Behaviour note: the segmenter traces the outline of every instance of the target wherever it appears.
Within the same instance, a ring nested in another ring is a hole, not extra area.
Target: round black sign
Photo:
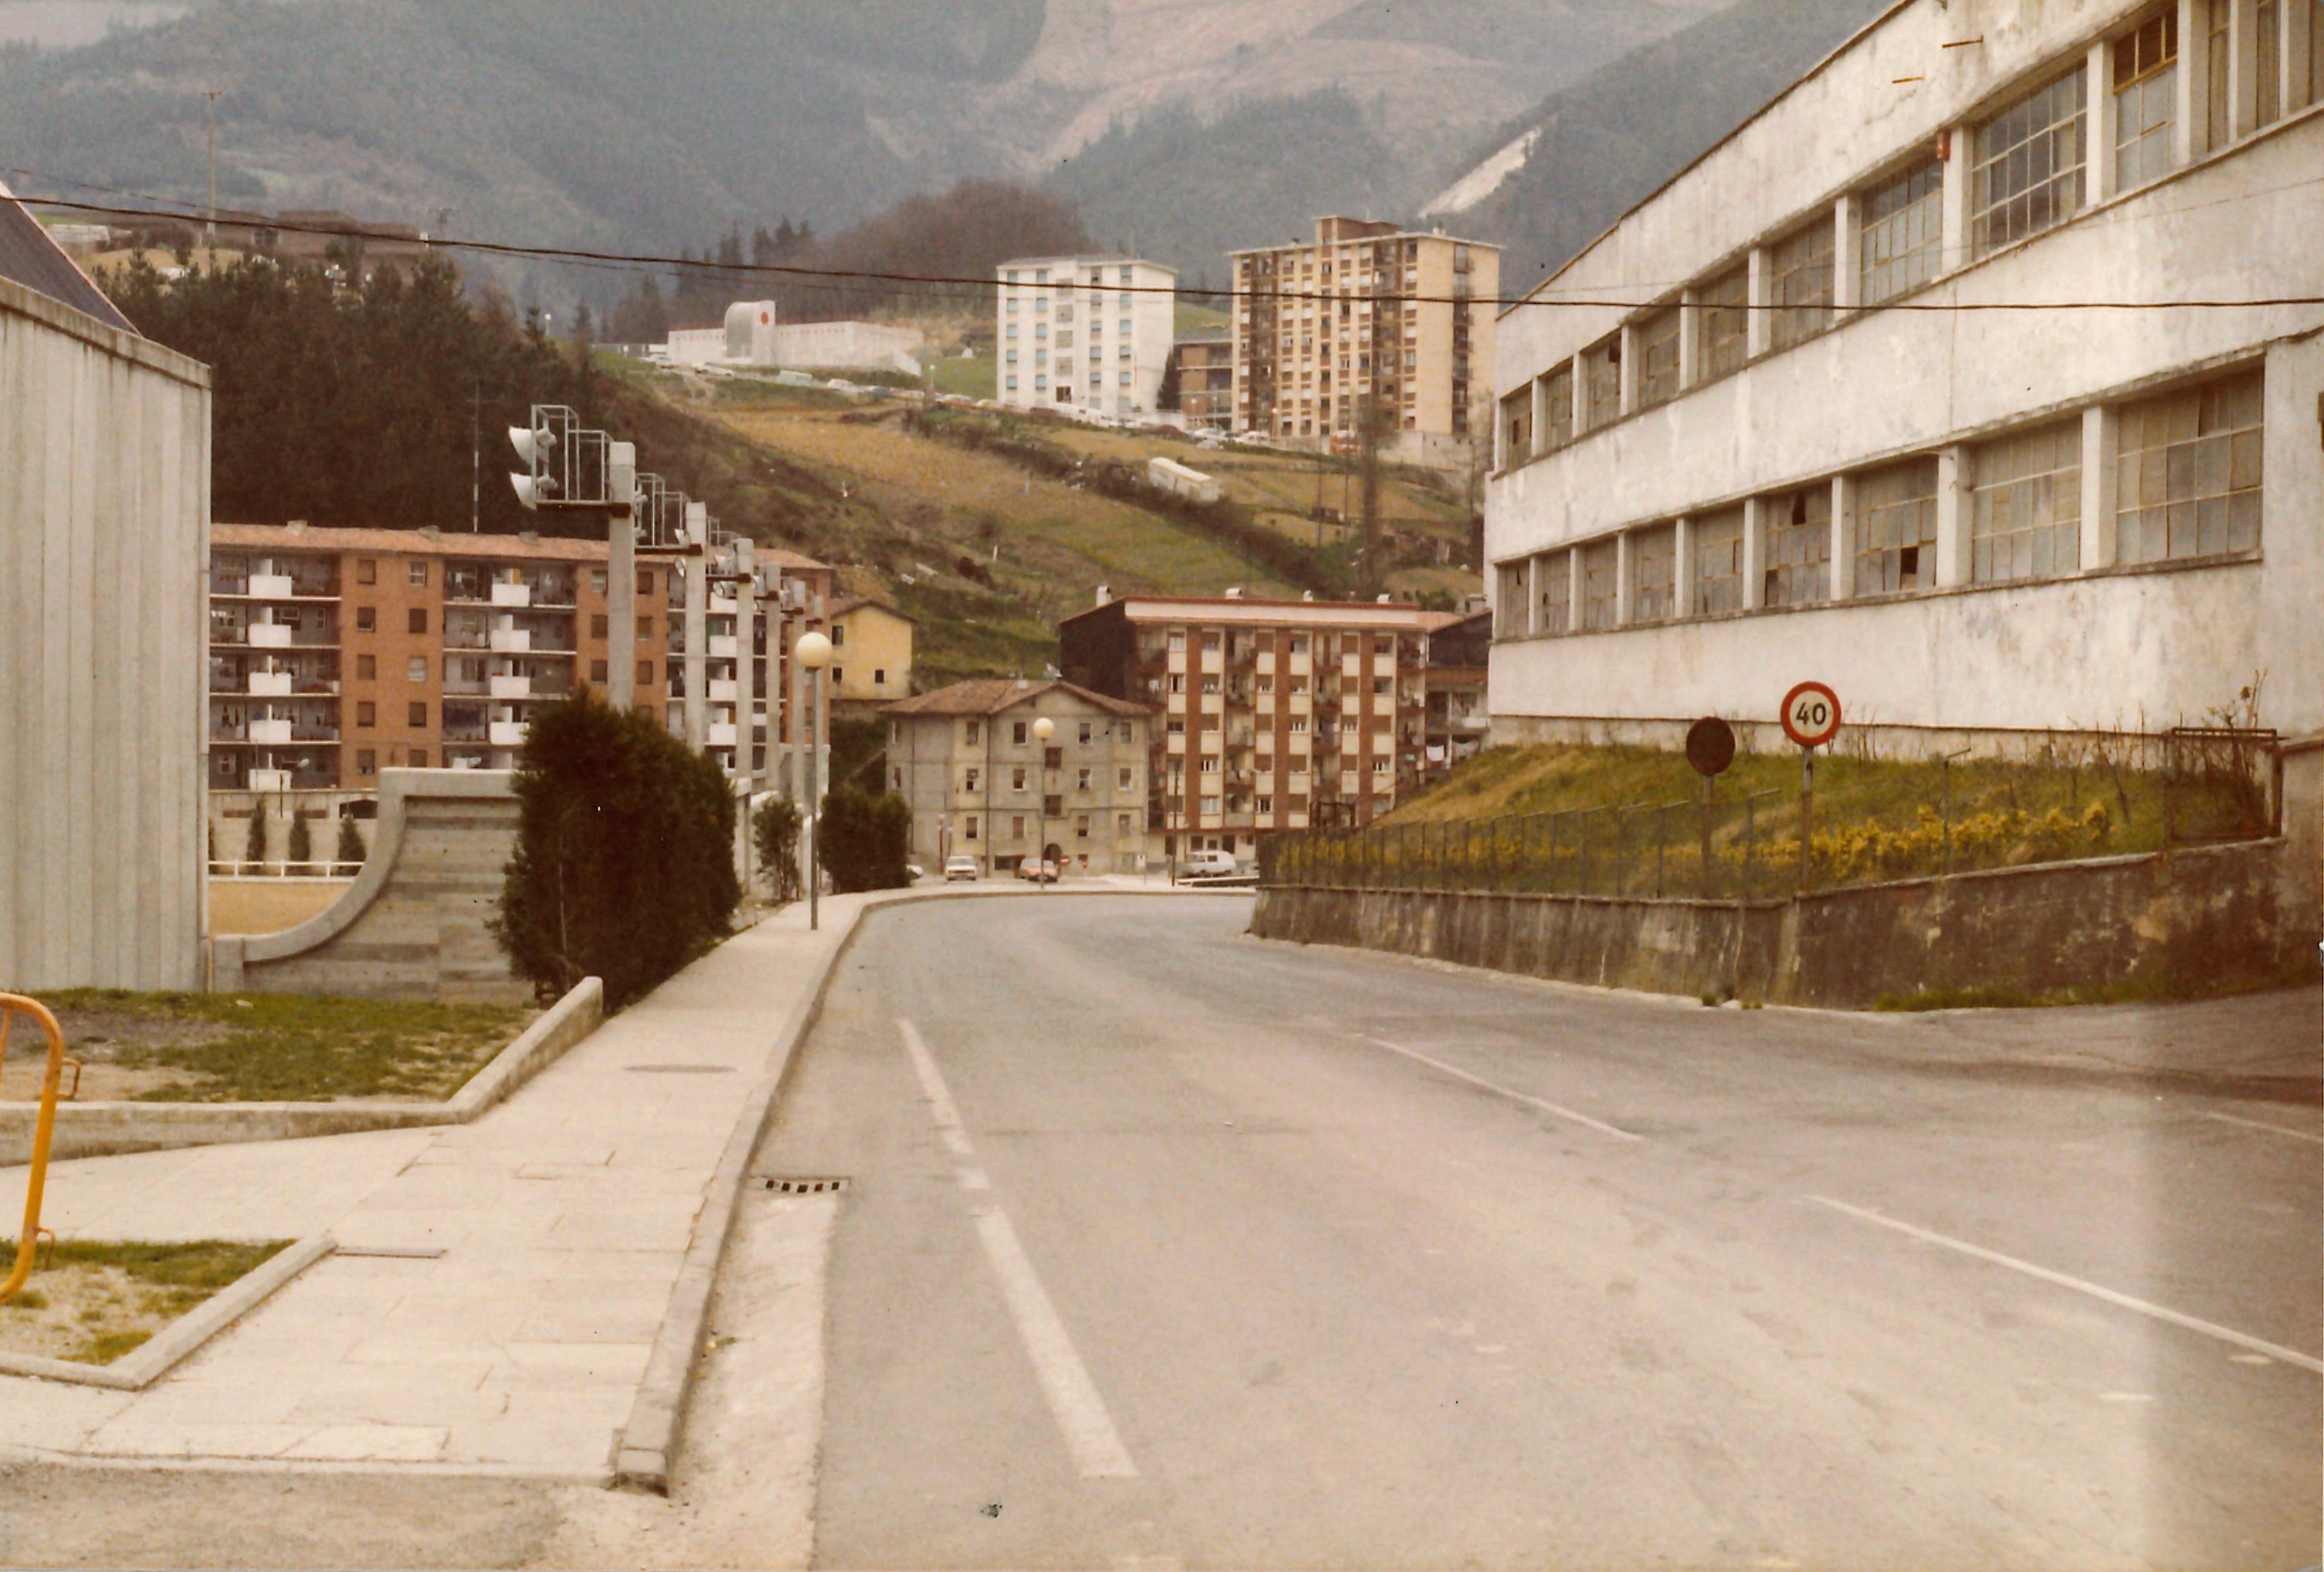
[[[1707,777],[1716,777],[1731,765],[1737,749],[1736,738],[1729,723],[1718,717],[1704,717],[1692,725],[1686,738],[1685,749],[1688,761],[1698,773]]]

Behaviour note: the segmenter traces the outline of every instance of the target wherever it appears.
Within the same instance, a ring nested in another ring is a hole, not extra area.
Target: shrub
[[[722,935],[741,892],[733,867],[733,800],[723,772],[649,720],[616,710],[587,692],[540,710],[532,719],[514,786],[520,806],[519,834],[493,931],[519,970],[544,990],[567,990],[589,974],[603,979],[608,1008],[618,1007],[668,978]]]
[[[286,850],[286,861],[295,864],[306,864],[312,860],[312,846],[309,814],[303,810],[293,813]]]
[[[266,858],[267,847],[264,804],[261,801],[254,804],[246,838],[244,860],[253,863],[263,863]]]
[[[802,816],[797,804],[786,797],[772,797],[757,810],[752,823],[755,849],[773,901],[778,906],[798,901],[805,895],[798,857]]]
[[[360,864],[366,860],[366,851],[360,833],[353,818],[342,817],[339,821],[336,861],[344,864]]]
[[[907,868],[910,823],[909,808],[901,798],[842,788],[824,797],[824,817],[817,830],[820,863],[830,878],[834,890],[840,893],[901,887],[910,883]]]

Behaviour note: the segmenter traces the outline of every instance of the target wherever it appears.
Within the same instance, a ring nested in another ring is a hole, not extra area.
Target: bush
[[[607,1008],[616,1008],[656,986],[722,937],[741,893],[733,866],[733,801],[723,772],[650,721],[616,710],[586,692],[535,713],[514,783],[521,815],[517,850],[509,864],[493,932],[519,970],[543,989],[562,992],[590,974],[603,979]]]
[[[803,878],[798,859],[802,816],[797,804],[786,797],[772,797],[757,810],[753,819],[754,843],[761,871],[768,883],[771,899],[779,907],[804,898]]]
[[[342,817],[339,821],[336,861],[344,864],[361,864],[366,860],[366,851],[360,833],[353,817]]]
[[[312,860],[312,845],[309,814],[304,810],[294,812],[287,841],[286,860],[293,864],[306,864]]]
[[[817,828],[819,857],[836,893],[902,887],[910,882],[907,867],[910,824],[909,808],[901,798],[842,788],[824,797],[824,817]]]
[[[257,801],[254,804],[246,838],[244,860],[253,863],[263,863],[266,860],[267,843],[265,826],[265,812],[263,801]]]

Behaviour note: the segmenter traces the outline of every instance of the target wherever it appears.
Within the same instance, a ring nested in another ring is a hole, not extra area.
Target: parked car
[[[959,880],[976,881],[981,876],[979,868],[974,859],[963,855],[954,855],[945,860],[943,871],[945,883]]]
[[[1020,879],[1043,884],[1056,882],[1058,877],[1057,866],[1053,862],[1034,859],[1028,859],[1019,864],[1016,876]]]
[[[1204,878],[1238,876],[1242,870],[1233,852],[1222,850],[1191,850],[1178,865],[1178,877],[1185,878]]]

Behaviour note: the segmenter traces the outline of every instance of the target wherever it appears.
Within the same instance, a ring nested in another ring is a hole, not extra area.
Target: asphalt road
[[[846,961],[761,1163],[766,1172],[848,1177],[831,1245],[816,1558],[824,1566],[1408,1566],[2302,1568],[2319,1560],[2324,1123],[2313,1104],[2094,1073],[2025,1073],[1998,1053],[1930,1055],[1936,1036],[1895,1020],[1732,1010],[1460,975],[1380,957],[1244,939],[1244,900],[1064,897],[935,904],[872,917]]]

